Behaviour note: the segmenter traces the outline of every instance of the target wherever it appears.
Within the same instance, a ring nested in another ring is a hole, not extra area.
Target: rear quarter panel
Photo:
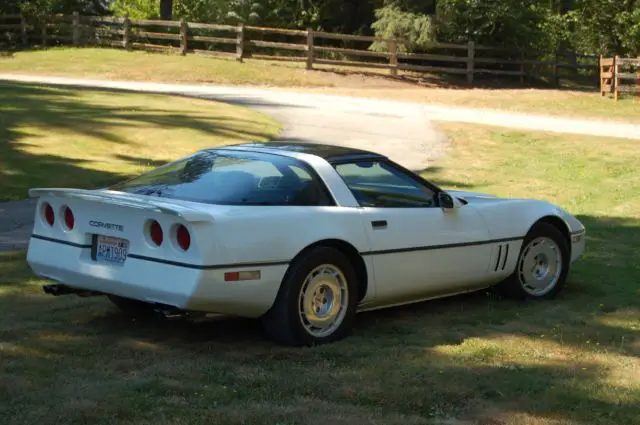
[[[214,217],[211,238],[208,245],[210,262],[217,263],[233,263],[290,260],[305,247],[318,241],[326,239],[340,239],[350,243],[361,252],[370,248],[359,211],[353,208],[333,207],[282,207],[260,206],[230,208],[223,214],[212,213]]]
[[[220,208],[213,206],[209,208],[214,218],[209,241],[199,240],[207,264],[230,264],[274,262],[289,262],[308,246],[324,240],[335,239],[347,242],[360,252],[369,251],[371,247],[362,221],[361,212],[356,208],[335,206],[331,207],[266,206],[250,207],[226,207],[223,214],[215,211]],[[374,296],[375,290],[371,271],[367,299]],[[365,264],[371,268],[365,257]]]

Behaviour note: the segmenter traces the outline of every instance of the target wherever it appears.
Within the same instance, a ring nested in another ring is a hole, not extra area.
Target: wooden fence
[[[619,99],[621,93],[628,93],[635,94],[634,102],[640,102],[640,57],[636,58],[623,58],[616,56],[612,58],[607,58],[601,57],[600,62],[600,89],[601,95],[612,94],[615,101]]]
[[[404,53],[403,39],[331,33],[309,29],[300,30],[238,25],[237,26],[179,21],[141,20],[101,16],[83,16],[75,14],[47,16],[46,21],[32,22],[19,15],[0,15],[0,39],[4,35],[5,44],[16,47],[31,45],[72,45],[76,46],[95,45],[121,47],[127,49],[160,49],[174,51],[180,54],[200,54],[232,57],[241,62],[246,58],[305,62],[308,70],[317,65],[348,66],[385,69],[394,77],[400,72],[445,75],[457,75],[472,84],[482,75],[514,78],[523,84],[526,79],[544,79],[557,86],[562,79],[586,81],[591,85],[598,85],[598,57],[594,55],[574,56],[569,61],[561,61],[561,56],[513,50],[470,43],[463,44],[434,43],[420,53]],[[384,52],[373,51],[369,48],[374,41],[387,46]],[[563,75],[562,70],[569,70],[571,75]]]

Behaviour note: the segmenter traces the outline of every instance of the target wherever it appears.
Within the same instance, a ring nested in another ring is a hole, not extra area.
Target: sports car
[[[585,229],[579,220],[558,206],[542,200],[500,198],[484,194],[443,189],[386,157],[373,152],[336,146],[297,142],[278,141],[224,146],[202,150],[110,187],[92,190],[64,188],[34,188],[28,192],[39,199],[26,259],[35,274],[53,280],[43,287],[46,294],[104,295],[126,313],[178,317],[213,313],[260,319],[267,336],[278,343],[298,346],[335,342],[351,333],[357,313],[490,288],[515,299],[551,299],[563,289],[572,264],[581,257],[585,248]]]

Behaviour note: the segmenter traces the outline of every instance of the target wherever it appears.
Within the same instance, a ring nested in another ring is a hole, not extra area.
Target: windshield
[[[110,187],[109,189],[129,193],[213,204],[230,205],[305,205],[309,206],[334,205],[333,201],[324,185],[308,165],[296,159],[278,155],[251,152],[213,150],[199,152],[186,158],[167,164],[150,172]]]

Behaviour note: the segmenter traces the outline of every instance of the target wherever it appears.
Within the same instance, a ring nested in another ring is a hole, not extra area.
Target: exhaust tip
[[[48,285],[44,285],[43,288],[44,293],[55,296],[58,296],[70,294],[75,294],[82,297],[96,296],[103,295],[102,293],[94,291],[83,290],[81,289],[76,289],[63,284],[50,284]]]
[[[47,285],[44,285],[43,288],[44,293],[51,295],[57,295],[61,292],[60,291],[62,285],[58,284],[51,284]]]

